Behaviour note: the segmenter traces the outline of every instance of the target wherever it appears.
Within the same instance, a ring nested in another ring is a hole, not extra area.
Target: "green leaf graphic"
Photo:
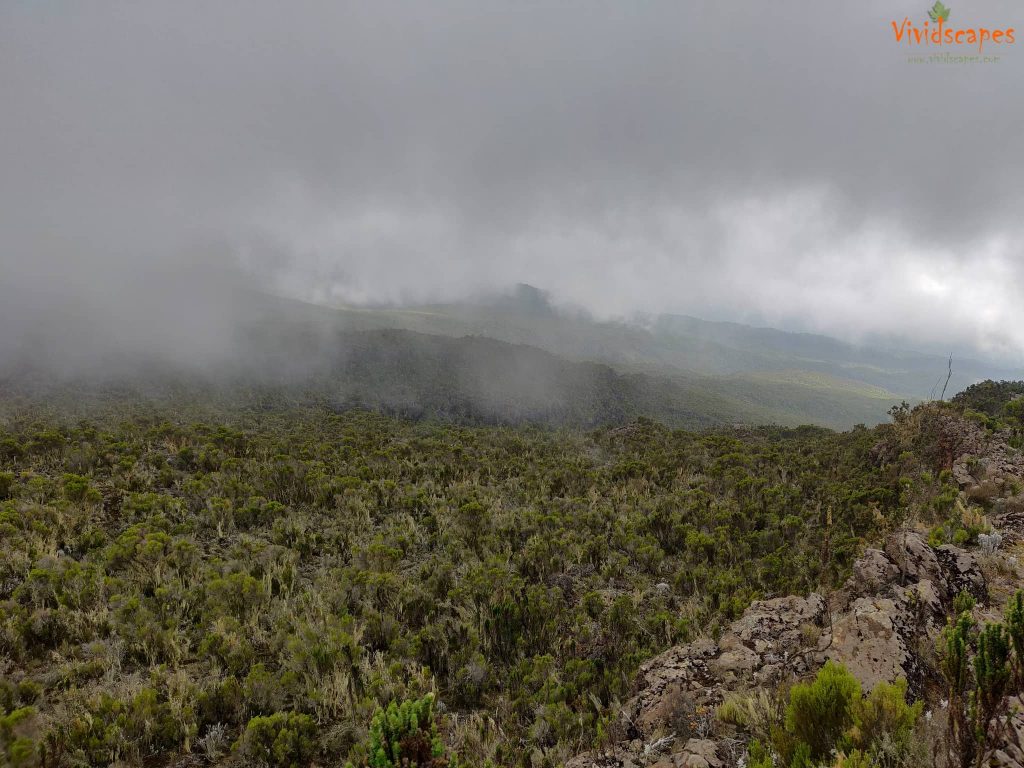
[[[928,12],[930,19],[934,22],[949,20],[948,19],[951,10],[943,4],[941,0],[937,0]]]

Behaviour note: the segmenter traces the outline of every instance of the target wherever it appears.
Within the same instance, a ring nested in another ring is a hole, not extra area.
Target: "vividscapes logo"
[[[892,28],[896,43],[904,43],[909,46],[977,46],[977,50],[980,54],[986,45],[1006,45],[1015,43],[1015,28],[958,27],[949,23],[950,8],[944,5],[941,0],[937,0],[928,12],[929,20],[924,21],[922,26],[915,25],[907,16],[901,22],[891,21]]]

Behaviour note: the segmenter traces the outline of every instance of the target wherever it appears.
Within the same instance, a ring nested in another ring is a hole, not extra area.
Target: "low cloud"
[[[715,3],[440,3],[176,3],[172,5],[91,4],[88,8],[7,2],[0,11],[0,90],[5,116],[0,142],[1,350],[23,348],[29,331],[63,312],[78,334],[152,348],[214,350],[234,322],[232,301],[209,298],[212,286],[245,283],[322,301],[393,302],[449,299],[527,281],[604,317],[663,311],[776,324],[857,339],[894,337],[911,344],[967,347],[1012,363],[1024,357],[1019,210],[1024,209],[1024,147],[1019,139],[1024,48],[1006,47],[997,65],[908,65],[908,51],[892,40],[891,19],[925,18],[921,3],[773,4],[742,15]],[[1019,5],[993,0],[952,7],[957,23],[993,27],[1022,26]]]

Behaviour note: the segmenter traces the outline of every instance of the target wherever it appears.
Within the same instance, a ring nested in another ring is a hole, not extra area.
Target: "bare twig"
[[[952,375],[952,352],[949,357],[948,364],[948,370],[946,379],[940,396],[940,400],[944,401],[947,388]]]

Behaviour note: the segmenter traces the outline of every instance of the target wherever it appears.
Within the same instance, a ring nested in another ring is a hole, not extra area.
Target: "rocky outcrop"
[[[915,696],[923,695],[926,670],[919,653],[933,645],[959,592],[970,592],[994,619],[1000,599],[1020,585],[1017,577],[995,583],[990,601],[989,588],[975,553],[952,545],[931,547],[918,532],[908,531],[891,536],[880,549],[867,549],[854,565],[850,579],[827,601],[817,594],[756,602],[715,641],[704,639],[670,649],[640,667],[633,696],[622,709],[624,737],[610,756],[583,755],[567,764],[573,768],[680,768],[733,768],[744,751],[742,734],[723,734],[715,728],[714,710],[730,693],[775,687],[783,682],[810,676],[829,658],[844,664],[868,690],[882,681],[906,678]],[[983,542],[988,557],[1024,540],[1024,454],[1010,447],[1005,435],[989,433],[978,424],[950,414],[939,414],[939,449],[961,491],[959,505],[979,504],[998,532]],[[1002,744],[992,757],[988,768],[1024,768],[1024,700],[1018,700],[1009,718]],[[1003,562],[1016,575],[1016,559],[1008,553]]]
[[[992,757],[989,763],[990,768],[1021,768],[1024,764],[1024,699],[1015,696],[1011,704],[1011,714],[1005,734],[1003,743]]]
[[[975,556],[966,550],[952,546],[930,547],[917,532],[905,532],[890,537],[883,550],[868,549],[853,567],[853,574],[835,598],[833,608],[835,613],[830,644],[824,656],[843,663],[868,690],[879,682],[905,677],[914,689],[921,683],[923,671],[914,650],[921,637],[934,638],[944,621],[953,598],[964,590],[983,603],[987,597],[985,579]]]
[[[985,579],[973,554],[953,546],[933,548],[917,533],[909,532],[892,537],[882,549],[868,549],[855,564],[850,578],[828,604],[822,595],[792,596],[754,602],[716,641],[704,639],[670,649],[640,666],[634,696],[624,706],[622,716],[627,739],[618,745],[614,757],[581,756],[567,764],[575,768],[654,766],[661,768],[727,768],[736,750],[711,737],[715,709],[729,693],[776,686],[785,681],[807,677],[830,658],[844,664],[868,690],[879,682],[906,678],[914,688],[924,675],[917,655],[920,637],[935,637],[954,596],[964,588],[983,601],[986,595]]]
[[[979,601],[984,602],[988,598],[985,578],[975,556],[964,549],[951,545],[939,546],[935,551],[946,578],[946,597],[951,598],[962,592],[967,592],[971,594]]]
[[[980,504],[988,510],[991,522],[999,530],[1008,544],[1024,540],[1024,454],[1010,446],[1007,435],[998,433],[990,434],[978,425],[961,419],[959,423],[961,450],[952,464],[952,474],[966,500]]]
[[[910,612],[905,602],[888,598],[857,598],[848,611],[833,625],[832,642],[825,657],[840,662],[849,669],[865,688],[870,689],[880,682],[891,682],[899,677],[916,680],[919,671],[911,650],[909,638],[913,633]]]
[[[715,741],[708,739],[689,739],[680,752],[660,760],[653,764],[652,768],[726,768],[723,760],[718,754],[718,746]]]
[[[714,740],[691,738],[686,741],[682,748],[669,754],[659,756],[657,748],[638,754],[627,751],[610,755],[595,756],[589,755],[581,755],[567,762],[564,768],[640,768],[645,765],[654,768],[728,768],[736,762],[722,755],[719,743]],[[670,744],[674,739],[665,741]]]
[[[631,724],[632,736],[648,741],[671,734],[689,736],[701,728],[701,718],[711,715],[727,691],[774,684],[787,674],[804,674],[811,669],[828,613],[825,601],[820,595],[813,594],[806,598],[787,597],[753,603],[741,617],[731,625],[717,642],[705,639],[671,649],[642,665],[638,675],[638,694],[626,704],[625,716]]]

